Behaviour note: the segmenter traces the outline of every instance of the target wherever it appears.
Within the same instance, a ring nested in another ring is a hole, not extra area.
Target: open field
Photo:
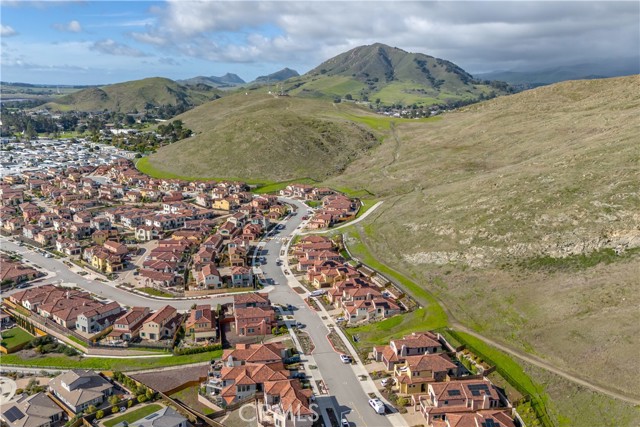
[[[639,76],[602,80],[567,82],[477,104],[443,116],[441,121],[422,124],[397,123],[368,157],[355,160],[340,177],[329,179],[328,186],[365,189],[386,202],[358,228],[363,244],[375,258],[413,279],[439,299],[456,319],[488,336],[546,359],[568,372],[581,373],[592,381],[640,397],[640,381],[635,356],[640,344],[637,313],[640,297],[637,291],[637,279],[640,268],[640,214],[640,145],[636,136],[640,133],[640,101],[631,87],[637,87]],[[574,385],[566,384],[567,394],[561,391],[564,381],[557,380],[552,398],[563,411],[571,406],[573,398],[569,390]],[[534,374],[534,382],[545,383]]]
[[[2,364],[6,366],[9,365],[18,365],[34,367],[60,368],[67,369],[73,368],[84,369],[107,370],[128,371],[181,365],[209,361],[213,359],[220,358],[222,354],[222,350],[190,355],[146,358],[141,357],[137,359],[133,358],[126,359],[114,358],[84,358],[61,356],[62,355],[22,358],[20,353],[5,355],[2,356]]]

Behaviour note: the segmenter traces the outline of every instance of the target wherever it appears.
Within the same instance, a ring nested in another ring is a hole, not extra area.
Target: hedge
[[[222,344],[218,343],[212,345],[199,347],[181,348],[174,348],[173,355],[188,355],[207,352],[214,351],[222,349]]]

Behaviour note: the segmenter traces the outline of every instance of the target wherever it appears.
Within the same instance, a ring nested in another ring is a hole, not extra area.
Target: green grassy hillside
[[[251,92],[232,95],[201,106],[177,117],[196,133],[194,137],[163,148],[148,158],[150,168],[182,176],[233,177],[254,181],[280,181],[307,177],[318,180],[341,173],[349,163],[365,154],[379,142],[369,128],[348,119],[348,114],[367,115],[362,110],[346,105],[337,106],[328,101],[299,99],[292,97],[278,97]]]
[[[314,69],[302,76],[287,80],[283,89],[291,94],[308,97],[321,97],[329,99],[350,95],[354,99],[361,101],[380,102],[385,105],[395,104],[425,106],[488,98],[506,93],[506,85],[488,84],[474,80],[470,74],[451,62],[419,53],[411,53],[381,44],[375,44],[368,46],[362,46],[341,54],[324,62]]]
[[[639,373],[625,368],[636,364],[636,351],[640,346],[638,275],[640,271],[640,118],[639,76],[610,79],[565,82],[469,106],[430,123],[397,122],[389,128],[383,143],[367,156],[352,163],[341,176],[329,180],[328,185],[369,191],[388,201],[361,225],[349,232],[362,238],[367,248],[388,265],[394,266],[434,293],[450,309],[455,318],[485,334],[552,361],[555,365],[602,385],[635,396],[640,396]],[[560,407],[569,407],[568,402],[585,396],[556,382],[552,386]],[[578,409],[562,425],[586,425]]]
[[[202,104],[219,96],[221,92],[209,86],[203,85],[193,86],[181,85],[171,80],[163,78],[147,78],[147,79],[132,81],[99,87],[93,87],[76,92],[60,98],[44,105],[54,111],[61,110],[98,111],[107,110],[123,112],[143,111],[150,106],[173,105],[182,105],[193,106]]]

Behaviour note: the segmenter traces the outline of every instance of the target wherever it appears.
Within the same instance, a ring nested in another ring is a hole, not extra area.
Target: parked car
[[[338,317],[336,320],[336,322],[344,322],[347,320],[343,317]]]
[[[389,378],[383,378],[381,382],[381,384],[384,388],[385,387],[388,385],[392,385],[395,383],[395,379],[391,377],[387,377]]]
[[[341,361],[346,364],[348,364],[352,363],[352,360],[350,356],[345,354],[341,354],[340,357]]]
[[[326,293],[326,290],[317,290],[310,293],[310,296],[315,297],[320,296]]]
[[[306,373],[304,372],[295,372],[291,374],[291,377],[294,379],[305,379],[306,377]]]
[[[305,326],[304,324],[298,321],[295,323],[295,327],[299,329],[304,328]]]
[[[385,414],[386,410],[384,403],[379,399],[377,398],[373,398],[368,401],[370,406],[375,410],[377,414]]]
[[[285,365],[286,364],[299,363],[301,359],[299,354],[296,354],[284,360]]]

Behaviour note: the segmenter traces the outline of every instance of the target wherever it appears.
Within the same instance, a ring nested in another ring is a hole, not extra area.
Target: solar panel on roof
[[[484,427],[495,427],[497,426],[493,419],[485,419],[485,422],[483,424]]]
[[[488,386],[485,384],[473,384],[468,386],[468,387],[471,392],[473,396],[477,396],[481,395],[481,391],[483,391],[488,394],[489,390]]]
[[[459,396],[460,394],[460,390],[455,389],[453,390],[448,390],[448,395],[451,396]]]
[[[19,419],[23,418],[25,416],[18,408],[14,406],[7,410],[4,415],[7,420],[12,423]]]

